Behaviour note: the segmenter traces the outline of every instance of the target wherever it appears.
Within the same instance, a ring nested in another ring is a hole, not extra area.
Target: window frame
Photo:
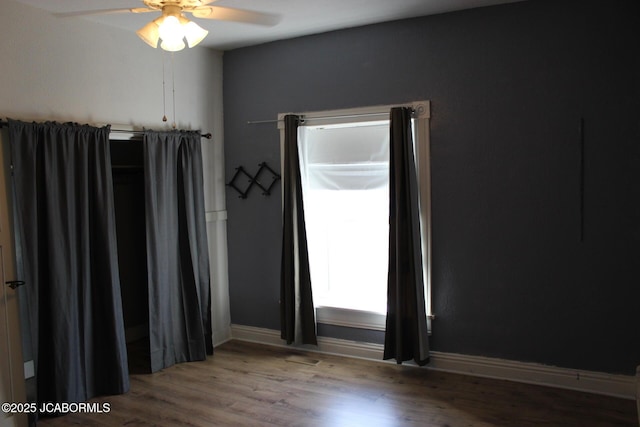
[[[413,117],[414,125],[416,169],[418,174],[420,219],[423,266],[423,274],[425,289],[425,310],[427,314],[428,330],[431,334],[431,322],[434,317],[431,302],[431,263],[432,259],[431,246],[431,185],[430,162],[430,101],[416,101],[404,104],[386,105],[297,113],[278,113],[278,128],[280,132],[281,174],[283,170],[284,160],[284,117],[289,114],[300,116],[303,120],[301,126],[308,125],[327,125],[382,120],[386,115],[388,119],[391,108],[398,107],[410,107],[414,112]],[[386,325],[386,315],[367,311],[325,306],[316,308],[316,322],[322,324],[342,326],[354,328],[385,331]]]

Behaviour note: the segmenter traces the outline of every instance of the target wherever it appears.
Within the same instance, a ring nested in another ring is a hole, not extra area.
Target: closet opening
[[[130,373],[151,373],[150,356],[148,288],[148,276],[146,252],[145,199],[143,145],[140,141],[122,140],[110,140],[118,258],[122,303],[129,368]]]

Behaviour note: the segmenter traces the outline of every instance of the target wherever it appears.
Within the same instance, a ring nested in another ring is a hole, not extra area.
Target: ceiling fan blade
[[[121,8],[117,9],[106,9],[86,11],[64,12],[57,13],[53,13],[54,16],[59,17],[70,17],[89,16],[110,14],[127,13],[135,13],[154,12],[157,10],[146,8]]]
[[[190,11],[194,17],[208,19],[238,22],[267,26],[273,26],[280,22],[281,16],[273,14],[265,13],[233,8],[214,6],[201,6]]]
[[[159,12],[159,10],[145,7],[141,7],[137,8],[132,8],[128,9],[130,12],[135,13],[140,13],[155,12]]]

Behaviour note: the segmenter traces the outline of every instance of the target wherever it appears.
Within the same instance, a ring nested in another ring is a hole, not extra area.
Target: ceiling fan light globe
[[[181,40],[184,36],[183,28],[179,21],[177,17],[170,15],[164,17],[158,28],[159,36],[163,41],[172,40]]]
[[[208,35],[208,31],[204,29],[194,22],[190,21],[183,25],[183,29],[186,40],[190,49],[198,44]]]
[[[157,48],[159,39],[159,35],[158,26],[154,20],[137,31],[136,33],[142,40],[153,48]]]
[[[185,48],[185,44],[183,40],[181,39],[170,39],[168,40],[163,40],[160,45],[161,48],[166,51],[174,52],[179,51]]]

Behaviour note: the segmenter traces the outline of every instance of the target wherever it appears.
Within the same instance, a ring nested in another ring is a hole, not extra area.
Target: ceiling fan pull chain
[[[163,109],[163,115],[162,120],[163,122],[167,122],[166,109],[166,95],[165,74],[165,52],[163,49],[162,54],[162,87]]]
[[[172,84],[173,106],[173,123],[172,125],[173,129],[176,129],[176,113],[175,92],[175,75],[174,58],[174,54],[175,53],[171,52],[171,57],[172,79]]]

